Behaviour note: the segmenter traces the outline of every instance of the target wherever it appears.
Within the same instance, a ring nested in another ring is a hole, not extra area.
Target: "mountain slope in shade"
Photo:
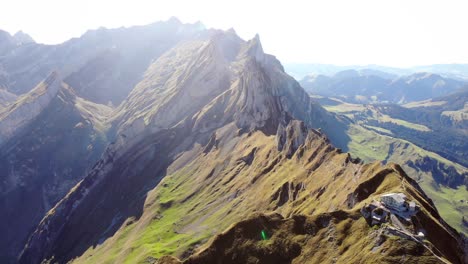
[[[1,30],[0,31],[0,54],[2,54],[6,52],[13,47],[13,41],[11,36],[8,32]]]
[[[432,203],[412,180],[397,165],[363,164],[332,146],[326,136],[314,128],[320,128],[328,134],[332,141],[341,139],[347,124],[312,101],[297,83],[285,73],[281,65],[273,56],[264,54],[258,37],[246,42],[240,39],[232,32],[212,31],[211,35],[179,45],[160,57],[148,70],[143,81],[139,83],[119,109],[119,113],[113,120],[117,141],[109,147],[87,176],[76,186],[49,212],[30,237],[20,257],[20,263],[39,263],[44,260],[62,263],[70,261],[78,263],[153,262],[164,255],[172,254],[182,258],[188,257],[215,234],[221,232],[230,225],[246,219],[254,213],[266,213],[277,212],[289,218],[299,214],[316,215],[343,210],[351,220],[351,226],[362,226],[355,214],[364,203],[386,192],[400,191],[417,200],[422,208],[414,222],[408,223],[408,228],[426,230],[429,245],[438,256],[460,264],[465,260],[465,244],[461,237],[441,219]],[[408,253],[419,259],[439,260],[432,253],[417,245],[421,250]],[[402,250],[409,242],[403,239],[401,243],[386,244],[393,250]],[[362,242],[370,231],[367,226],[355,239]],[[221,255],[230,251],[229,246],[219,249]],[[240,256],[244,255],[242,248],[232,247]],[[288,236],[284,241],[293,243],[294,238]]]
[[[28,124],[32,120],[45,108],[56,95],[60,87],[61,81],[57,72],[52,72],[45,80],[41,82],[31,91],[17,98],[17,100],[13,103],[12,103],[0,112],[0,144],[6,141],[14,135],[22,128]]]
[[[60,200],[83,176],[88,168],[98,159],[107,143],[105,135],[105,117],[111,113],[108,107],[88,102],[78,97],[72,89],[52,74],[49,78],[25,96],[19,97],[9,113],[16,118],[5,116],[0,125],[12,125],[13,121],[8,124],[5,120],[17,120],[17,117],[28,117],[21,120],[21,125],[8,140],[4,141],[0,148],[0,213],[3,217],[0,220],[0,263],[13,263],[23,246],[29,234],[56,202]],[[45,85],[52,82],[55,91],[50,91],[50,96],[46,95],[52,88]],[[22,111],[17,116],[16,111]],[[29,115],[27,111],[34,112]],[[46,96],[46,100],[41,99]]]
[[[411,104],[402,105],[404,107],[413,111],[408,111],[408,115],[407,119],[411,120],[418,120],[417,114],[421,114],[419,123],[426,123],[430,126],[440,126],[438,127],[446,126],[450,128],[458,129],[468,133],[468,85],[453,93],[446,96],[439,97],[426,101],[415,102]],[[407,113],[403,113],[400,115],[404,115]]]
[[[99,103],[118,105],[141,79],[142,75],[151,62],[180,41],[186,39],[203,32],[203,27],[200,23],[190,24],[184,24],[173,18],[164,22],[159,22],[145,26],[136,26],[128,28],[108,29],[103,28],[88,31],[82,36],[57,45],[47,45],[32,43],[5,48],[5,52],[0,59],[0,67],[8,78],[7,89],[16,94],[22,94],[28,92],[37,83],[46,77],[49,72],[55,70],[59,71],[66,82],[74,88],[80,97]],[[2,40],[0,34],[0,53]]]
[[[363,74],[355,70],[348,70],[337,73],[332,77],[321,75],[307,76],[299,82],[310,94],[332,97],[337,97],[341,98],[347,102],[356,103],[382,102],[399,103],[404,103],[425,100],[444,95],[447,95],[463,87],[465,82],[443,77],[439,75],[430,73],[417,73],[410,75],[388,79],[384,77],[374,74]]]
[[[15,101],[17,97],[16,95],[9,92],[5,89],[0,88],[0,112],[2,112],[6,106]]]

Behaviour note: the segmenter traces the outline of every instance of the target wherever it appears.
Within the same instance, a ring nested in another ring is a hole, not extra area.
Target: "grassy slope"
[[[260,212],[277,212],[287,217],[297,214],[318,214],[346,208],[348,196],[361,183],[382,170],[379,163],[366,165],[349,162],[348,155],[329,148],[323,140],[319,139],[297,151],[295,156],[289,159],[278,153],[274,136],[267,136],[260,132],[249,135],[243,135],[221,140],[215,149],[204,155],[201,146],[195,146],[193,150],[185,153],[177,159],[169,169],[167,175],[156,188],[150,191],[145,202],[143,215],[138,219],[126,219],[117,233],[103,243],[87,250],[75,263],[152,263],[155,259],[169,254],[184,258],[206,243],[208,239],[233,224],[246,219]],[[404,183],[391,169],[388,174],[376,188],[375,193],[400,191]],[[296,197],[292,199],[292,190],[285,195],[274,195],[290,184],[300,187]],[[357,243],[369,252],[365,233],[362,237],[345,239],[348,244]],[[255,149],[254,158],[249,165],[244,159]],[[355,211],[365,202],[370,203],[370,197],[353,207]],[[321,253],[326,254],[330,248],[324,247]],[[281,203],[279,197],[287,197],[285,202]],[[357,228],[363,228],[358,220]],[[343,256],[351,258],[349,253]]]
[[[457,189],[448,188],[436,184],[432,178],[431,173],[426,173],[422,171],[418,171],[404,164],[410,160],[415,160],[421,157],[428,156],[448,165],[454,166],[459,171],[466,171],[466,168],[456,163],[450,161],[432,152],[423,149],[407,141],[382,135],[366,129],[357,125],[350,127],[349,133],[351,140],[348,146],[350,153],[368,162],[376,160],[384,160],[401,164],[405,170],[412,178],[416,179],[424,190],[435,203],[441,214],[450,225],[463,233],[468,234],[468,228],[464,226],[461,221],[462,217],[468,215],[468,206],[465,201],[464,203],[459,200],[465,200],[468,195],[468,191],[462,186]],[[393,153],[388,157],[391,144],[394,146]]]
[[[458,172],[466,172],[468,169],[457,163],[448,160],[433,152],[425,150],[405,140],[379,134],[379,132],[390,134],[388,130],[378,127],[368,126],[362,124],[351,126],[348,132],[351,138],[348,147],[349,152],[367,162],[378,160],[384,160],[404,164],[410,160],[414,161],[418,158],[426,156],[430,157],[444,164],[455,167]],[[462,224],[461,220],[463,216],[468,216],[468,205],[466,202],[468,195],[468,191],[462,186],[456,189],[450,188],[437,184],[432,178],[432,174],[421,171],[417,171],[407,165],[403,165],[404,168],[411,177],[418,180],[425,192],[433,199],[445,220],[452,226],[463,233],[468,234],[468,228]],[[363,105],[346,103],[336,100],[342,104],[325,106],[327,110],[353,118],[355,114],[367,110]],[[372,110],[372,117],[381,122],[391,122],[405,127],[422,131],[428,131],[427,127],[402,120],[392,118],[387,115],[380,114]],[[389,157],[389,152],[391,144],[395,148]]]
[[[450,117],[451,119],[455,121],[459,121],[468,120],[468,102],[466,103],[465,103],[463,108],[458,110],[450,111],[444,111],[443,110],[442,115]]]
[[[354,113],[366,111],[370,111],[369,115],[374,119],[382,123],[391,123],[408,128],[424,132],[431,131],[428,127],[423,125],[410,122],[401,119],[393,118],[388,115],[380,113],[371,108],[367,108],[362,105],[342,102],[341,104],[337,105],[328,106],[324,106],[325,109],[332,112],[343,114],[351,118],[353,117]]]
[[[413,241],[409,241],[396,236],[383,234],[382,229],[378,227],[370,228],[364,219],[360,216],[359,212],[337,211],[330,213],[308,216],[297,215],[291,218],[283,219],[277,215],[259,216],[241,222],[216,237],[208,249],[193,256],[183,263],[190,264],[213,263],[257,263],[261,264],[292,263],[296,264],[313,263],[396,263],[404,261],[410,263],[438,263],[437,259],[420,244]],[[259,235],[259,230],[265,230],[269,235],[267,240],[262,240]],[[163,260],[157,263],[170,264],[171,262]],[[404,249],[398,245],[405,243]]]

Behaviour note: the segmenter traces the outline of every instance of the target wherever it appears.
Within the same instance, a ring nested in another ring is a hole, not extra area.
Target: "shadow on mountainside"
[[[195,139],[188,135],[191,131],[190,126],[184,126],[163,130],[151,135],[145,135],[142,140],[135,144],[121,156],[116,159],[107,160],[108,165],[102,159],[96,164],[91,172],[57,207],[61,207],[57,211],[53,210],[50,214],[60,214],[59,218],[53,215],[48,216],[50,223],[40,225],[32,237],[37,243],[38,239],[49,245],[46,251],[38,248],[29,248],[20,255],[20,263],[34,263],[38,260],[51,259],[60,263],[65,263],[83,254],[88,248],[98,246],[115,234],[123,224],[136,221],[142,216],[148,192],[154,189],[166,175],[167,169],[179,152],[192,148],[196,144],[206,145],[210,136],[207,132]],[[47,234],[41,235],[41,227],[50,230],[60,230],[55,238],[50,239]],[[113,167],[104,175],[105,179],[99,180],[98,171],[109,165]],[[60,221],[62,216],[69,219],[65,224]],[[92,192],[87,190],[94,185]],[[54,241],[61,241],[55,244]]]

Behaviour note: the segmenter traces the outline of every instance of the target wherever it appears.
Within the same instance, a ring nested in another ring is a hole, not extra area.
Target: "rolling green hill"
[[[468,194],[468,170],[464,162],[457,163],[457,161],[464,160],[466,153],[466,136],[463,128],[457,128],[462,120],[457,120],[452,123],[444,121],[441,117],[446,108],[455,109],[464,107],[459,93],[444,98],[457,98],[458,102],[453,101],[444,107],[436,100],[430,104],[436,109],[429,108],[427,103],[412,103],[408,111],[403,107],[395,105],[363,105],[346,103],[336,99],[316,98],[324,105],[327,110],[347,116],[356,123],[347,131],[351,138],[348,148],[349,152],[365,161],[382,160],[386,162],[395,162],[401,164],[407,173],[418,182],[434,201],[447,221],[458,230],[466,234],[468,233],[468,228],[462,221],[462,217],[468,215],[468,205],[465,198]],[[453,144],[446,146],[438,146],[436,142],[443,142]],[[426,134],[426,141],[419,139],[421,134]],[[416,109],[417,105],[423,107],[418,114]],[[436,150],[442,150],[439,155]],[[440,156],[446,153],[451,155]],[[461,135],[457,138],[454,134]],[[411,130],[411,134],[406,132]]]

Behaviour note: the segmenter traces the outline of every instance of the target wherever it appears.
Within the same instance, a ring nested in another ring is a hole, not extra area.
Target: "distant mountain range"
[[[43,79],[51,71],[58,70],[65,81],[71,85],[79,96],[100,103],[117,105],[124,100],[133,87],[143,78],[142,74],[153,60],[182,40],[186,39],[197,34],[204,26],[199,23],[182,25],[175,17],[166,22],[159,22],[145,26],[136,26],[128,28],[88,30],[81,38],[75,38],[58,45],[48,45],[40,44],[30,41],[24,41],[28,37],[23,33],[18,33],[13,36],[4,31],[0,32],[0,85],[18,95],[27,92]]]
[[[400,76],[405,75],[409,75],[420,72],[428,72],[441,75],[441,76],[458,80],[468,80],[468,64],[438,64],[412,67],[408,68],[400,68],[375,65],[358,65],[340,66],[329,64],[286,63],[285,66],[285,70],[299,81],[308,75],[321,75],[332,76],[341,71],[350,70],[356,70],[361,71],[374,70]]]
[[[0,29],[0,56],[1,56],[15,48],[26,44],[36,43],[35,42],[29,35],[21,31],[19,31],[13,35],[11,35],[7,32]]]
[[[324,96],[341,98],[347,102],[360,103],[384,102],[397,103],[404,103],[425,100],[449,94],[465,86],[468,82],[445,78],[440,75],[426,72],[416,73],[405,76],[398,76],[376,70],[361,69],[363,70],[347,70],[336,73],[332,76],[320,75],[309,75],[300,81],[302,87],[312,94]]]

